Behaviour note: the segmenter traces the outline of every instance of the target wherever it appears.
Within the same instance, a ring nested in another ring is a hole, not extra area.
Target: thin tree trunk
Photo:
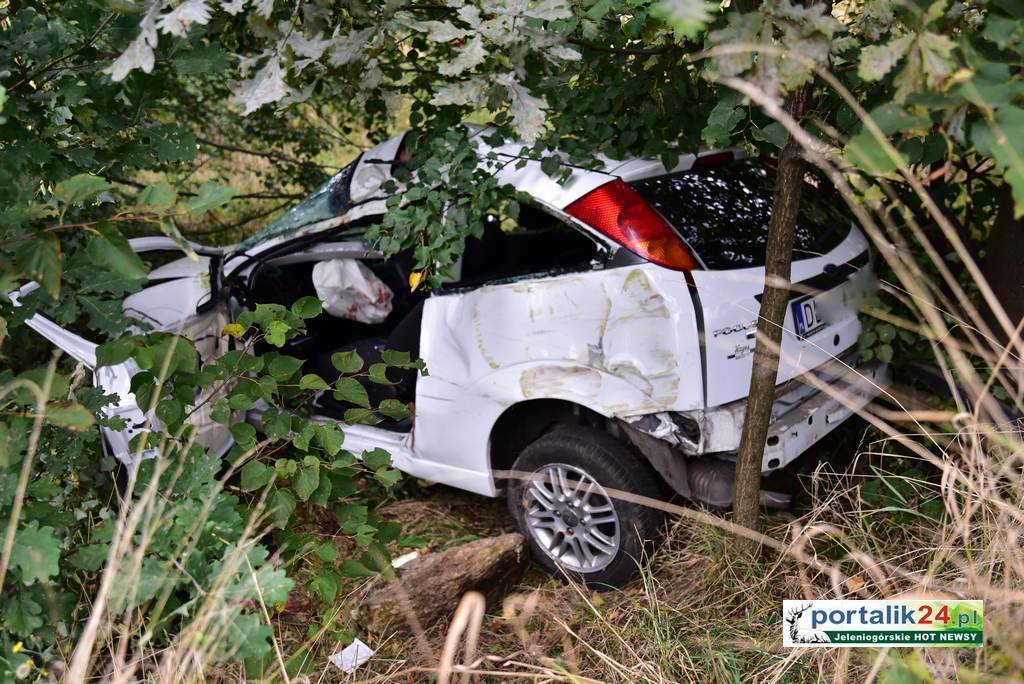
[[[774,397],[779,360],[778,352],[789,297],[788,284],[790,279],[794,230],[802,192],[806,164],[799,145],[791,136],[782,149],[778,163],[766,248],[766,284],[760,306],[751,380],[746,413],[736,465],[734,511],[734,522],[754,530],[759,529],[759,510],[761,467]],[[810,94],[810,85],[805,85],[790,94],[786,109],[798,121],[804,116]],[[749,539],[737,537],[738,549],[751,553],[756,545]]]
[[[998,212],[985,245],[985,258],[981,269],[993,291],[1012,322],[1016,324],[1024,317],[1024,274],[1021,269],[1020,243],[1024,235],[1024,219],[1015,219],[1013,215],[1014,202],[1009,186],[1003,185],[998,192]],[[986,310],[986,317],[1002,343],[1008,343],[1001,326],[995,324],[996,316]]]

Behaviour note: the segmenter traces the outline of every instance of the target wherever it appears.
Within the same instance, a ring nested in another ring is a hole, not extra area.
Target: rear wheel
[[[638,564],[657,536],[664,517],[662,511],[622,498],[619,492],[658,499],[661,494],[660,484],[649,466],[624,445],[600,430],[566,425],[547,433],[525,448],[512,468],[521,476],[509,481],[508,504],[519,529],[526,538],[534,559],[553,574],[566,575],[589,584],[619,586],[629,581],[637,572]]]

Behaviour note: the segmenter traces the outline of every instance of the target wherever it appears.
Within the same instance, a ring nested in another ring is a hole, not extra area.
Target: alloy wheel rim
[[[568,570],[584,573],[594,572],[602,569],[612,562],[618,553],[620,544],[620,522],[611,498],[600,484],[584,470],[565,464],[548,464],[535,471],[534,476],[523,488],[523,504],[527,529],[546,555]]]

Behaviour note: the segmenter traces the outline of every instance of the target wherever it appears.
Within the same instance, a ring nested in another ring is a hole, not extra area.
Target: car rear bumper
[[[886,389],[891,382],[891,368],[881,362],[857,363],[856,357],[847,357],[825,365],[778,388],[762,462],[762,472],[767,474],[787,465]],[[747,404],[745,399],[710,409],[682,413],[681,417],[695,427],[691,432],[700,434],[696,439],[679,439],[678,448],[688,455],[731,454],[739,448]]]

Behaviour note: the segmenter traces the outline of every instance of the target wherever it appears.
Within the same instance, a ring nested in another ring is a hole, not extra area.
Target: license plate
[[[797,336],[806,337],[822,328],[825,324],[818,316],[814,299],[809,296],[791,303]]]

